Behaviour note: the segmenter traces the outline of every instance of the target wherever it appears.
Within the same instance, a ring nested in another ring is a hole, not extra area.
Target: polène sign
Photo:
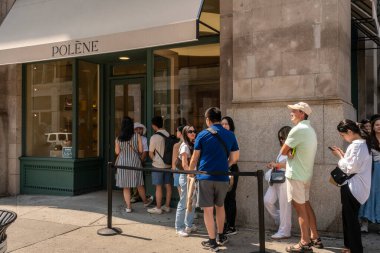
[[[79,55],[83,55],[89,53],[97,52],[99,51],[98,46],[99,41],[97,40],[92,40],[90,41],[81,41],[69,42],[66,44],[52,46],[52,57],[58,57]]]

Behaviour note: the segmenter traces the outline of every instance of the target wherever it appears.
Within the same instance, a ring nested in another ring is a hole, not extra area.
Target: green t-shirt
[[[293,127],[289,133],[285,143],[287,145],[295,150],[293,159],[287,159],[286,170],[286,177],[290,179],[297,180],[305,182],[311,181],[313,173],[314,160],[315,158],[317,147],[317,139],[316,134],[314,130],[310,125],[310,120],[303,120]]]

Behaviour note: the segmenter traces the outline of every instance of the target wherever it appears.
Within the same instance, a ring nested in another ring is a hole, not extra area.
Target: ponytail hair
[[[350,130],[354,133],[358,134],[358,135],[366,141],[367,147],[370,154],[371,152],[371,143],[369,134],[365,131],[359,127],[359,124],[355,122],[348,119],[346,119],[338,123],[337,129],[339,133],[347,133],[349,129]]]

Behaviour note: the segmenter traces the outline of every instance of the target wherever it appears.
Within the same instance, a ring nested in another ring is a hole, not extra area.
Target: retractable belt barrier
[[[257,252],[264,253],[265,251],[265,232],[264,211],[264,207],[263,180],[264,174],[263,170],[259,170],[251,172],[226,172],[218,171],[210,172],[191,170],[193,171],[177,170],[166,169],[150,168],[143,168],[123,166],[115,166],[112,162],[108,162],[107,171],[107,186],[108,200],[107,223],[107,227],[98,230],[97,232],[99,235],[106,236],[116,235],[122,233],[122,231],[120,228],[112,227],[112,187],[113,169],[117,168],[120,169],[133,170],[155,172],[175,173],[179,174],[208,175],[221,175],[244,176],[253,176],[257,177],[258,187],[258,195],[259,229],[259,251]]]

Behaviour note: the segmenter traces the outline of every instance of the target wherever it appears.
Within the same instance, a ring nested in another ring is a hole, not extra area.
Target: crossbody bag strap
[[[141,162],[142,164],[142,158],[141,160],[140,154],[130,143],[130,141],[127,142],[127,143],[130,147],[137,155]]]
[[[166,140],[167,136],[166,136],[160,132],[156,132],[155,134],[157,134],[164,138],[164,142]],[[162,157],[161,155],[155,148],[154,152],[156,152],[164,163],[165,163],[163,159],[163,155]]]
[[[208,131],[214,136],[215,136],[222,145],[224,148],[225,154],[226,152],[227,160],[229,157],[229,153],[227,147],[225,143],[222,139],[217,132],[217,131],[210,127],[211,128],[207,128],[207,132]]]

